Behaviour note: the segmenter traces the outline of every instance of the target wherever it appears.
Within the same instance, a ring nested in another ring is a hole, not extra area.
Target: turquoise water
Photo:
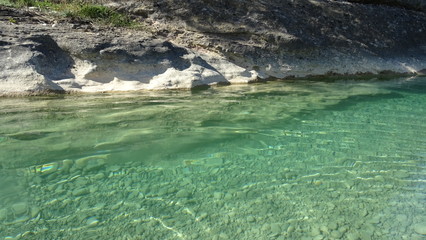
[[[69,95],[0,99],[0,239],[359,239],[425,239],[426,211],[426,77],[385,80],[316,82],[308,81],[278,82],[237,86],[217,87],[202,91],[184,92],[156,92],[110,93],[91,95]]]

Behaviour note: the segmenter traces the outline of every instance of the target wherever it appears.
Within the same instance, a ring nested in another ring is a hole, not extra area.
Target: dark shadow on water
[[[6,135],[8,137],[16,140],[27,141],[35,140],[46,137],[47,136],[52,132],[39,131],[36,131],[32,132],[28,132],[18,133]]]
[[[404,96],[398,93],[393,92],[391,93],[384,94],[366,95],[362,95],[352,96],[345,99],[334,105],[327,106],[327,107],[322,110],[333,111],[342,111],[347,110],[351,107],[360,103],[365,102],[371,102],[369,103],[379,102],[385,99],[393,99],[404,98]]]
[[[333,105],[326,106],[323,108],[303,109],[298,112],[293,114],[287,119],[286,119],[284,124],[282,119],[272,122],[268,125],[272,128],[281,128],[285,124],[289,128],[293,127],[298,128],[301,119],[306,119],[315,118],[319,113],[320,115],[324,112],[343,111],[351,110],[350,108],[358,104],[367,102],[373,104],[382,101],[386,99],[397,99],[404,98],[404,96],[398,93],[393,92],[393,93],[384,94],[366,95],[351,96],[346,99],[342,100],[338,103]]]
[[[415,94],[426,94],[426,78],[422,77],[422,78],[415,79],[414,81],[410,82],[405,82],[400,85],[396,86],[388,87],[387,89],[392,91],[408,93]]]

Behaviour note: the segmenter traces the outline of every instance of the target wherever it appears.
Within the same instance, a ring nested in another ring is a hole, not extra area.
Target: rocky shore
[[[0,95],[21,95],[48,92],[91,92],[172,89],[187,89],[207,85],[246,83],[281,78],[303,78],[315,76],[343,75],[348,76],[368,74],[424,74],[426,67],[426,17],[424,6],[417,4],[418,8],[395,5],[384,5],[371,4],[358,1],[302,0],[226,1],[160,1],[102,2],[106,6],[128,14],[139,24],[138,28],[116,28],[94,24],[90,22],[66,18],[55,12],[32,8],[17,9],[0,5]]]

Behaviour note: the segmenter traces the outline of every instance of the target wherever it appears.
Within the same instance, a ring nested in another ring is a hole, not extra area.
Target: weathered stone
[[[222,199],[223,195],[223,193],[221,192],[214,192],[213,197],[214,199],[218,200]]]
[[[40,208],[38,207],[31,207],[31,217],[33,218],[37,217],[37,216],[40,212]]]
[[[11,206],[12,209],[15,215],[20,215],[25,214],[28,210],[28,204],[24,202],[19,202],[21,203],[16,203]]]
[[[105,178],[105,174],[103,173],[100,173],[96,174],[94,177],[93,175],[93,179],[97,180],[101,180]]]
[[[179,198],[189,198],[191,196],[191,192],[189,190],[185,189],[183,189],[179,190],[176,194],[176,197]]]
[[[230,193],[226,193],[224,197],[224,200],[228,201],[233,199],[233,195]]]
[[[200,221],[204,220],[208,215],[208,214],[204,212],[199,215],[201,216],[198,216],[197,220]]]
[[[413,226],[413,230],[417,233],[422,235],[426,235],[426,222],[421,222],[423,223],[418,223],[414,225]]]
[[[271,231],[271,232],[273,235],[277,235],[281,233],[282,229],[281,231],[281,224],[279,223],[273,223],[270,225]]]
[[[247,219],[248,222],[255,222],[255,218],[252,216],[248,216]]]
[[[72,191],[72,195],[77,196],[85,195],[86,194],[90,193],[90,190],[87,188],[82,187],[84,188],[79,188]]]
[[[86,222],[86,225],[90,226],[88,227],[93,227],[99,224],[100,221],[99,220],[96,216],[92,216],[92,217],[87,218],[85,222]]]
[[[82,169],[86,171],[90,171],[98,169],[104,166],[106,162],[106,157],[107,159],[108,155],[94,155],[96,156],[91,156],[78,159],[75,161],[75,165],[77,169]]]
[[[68,172],[71,168],[74,163],[72,160],[66,159],[67,160],[63,160],[62,163],[61,171],[66,172]]]
[[[0,209],[0,221],[4,221],[7,217],[7,210],[3,208],[4,209]]]

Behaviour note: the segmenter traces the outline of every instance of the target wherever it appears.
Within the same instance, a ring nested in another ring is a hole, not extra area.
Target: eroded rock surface
[[[158,1],[147,0],[103,3],[119,11],[129,13],[141,24],[139,29],[117,29],[97,26],[90,23],[60,18],[36,9],[18,10],[1,6],[0,23],[0,94],[21,94],[48,91],[82,91],[86,92],[135,90],[142,89],[186,89],[204,85],[220,84],[245,83],[273,78],[302,77],[334,74],[351,75],[368,73],[375,74],[386,72],[420,74],[426,69],[426,16],[423,10],[415,11],[392,4],[382,5],[357,3],[345,1],[293,0],[241,1],[204,1],[178,0]]]

